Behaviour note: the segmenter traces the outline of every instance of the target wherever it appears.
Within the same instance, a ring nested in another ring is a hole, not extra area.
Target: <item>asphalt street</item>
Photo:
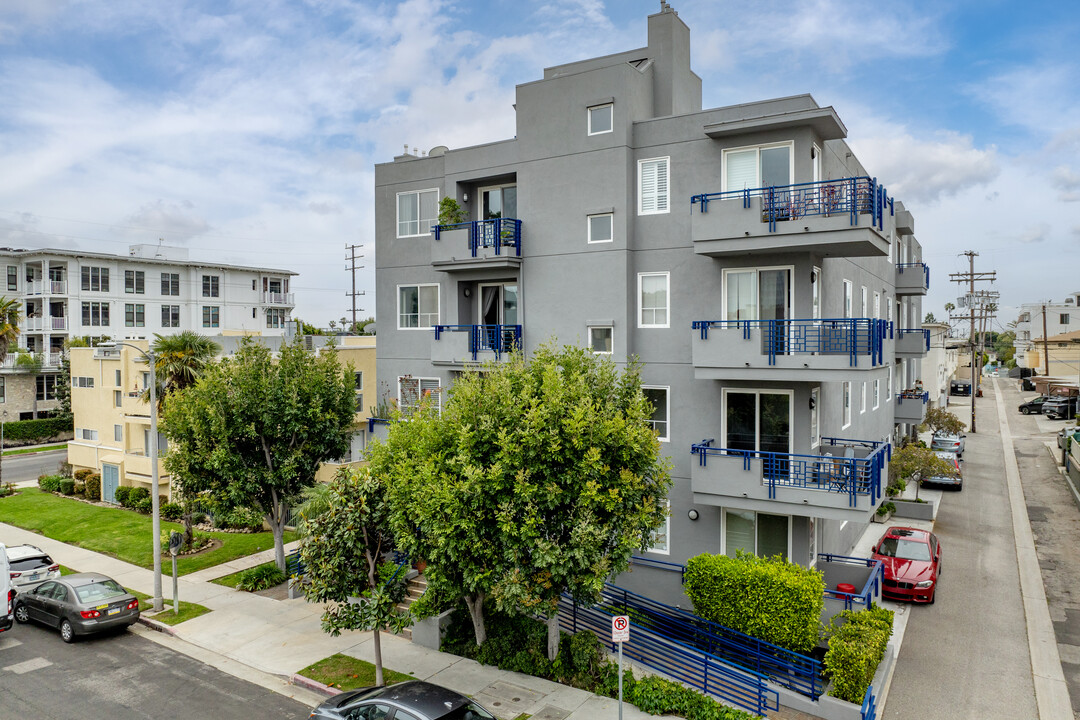
[[[253,718],[307,718],[311,708],[270,690],[245,681],[141,637],[131,631],[81,638],[71,646],[63,643],[56,631],[31,624],[15,626],[11,631],[0,634],[0,719],[37,718],[44,720],[73,720],[108,718],[112,720],[166,720],[172,718],[212,718],[216,720],[249,720]]]
[[[7,456],[0,461],[0,480],[5,483],[10,482],[16,483],[35,480],[42,474],[53,474],[57,473],[60,462],[67,458],[67,449],[63,450]]]
[[[964,487],[962,492],[944,493],[934,529],[942,542],[942,574],[935,604],[907,608],[911,615],[882,717],[887,719],[982,720],[989,718],[1027,719],[1038,717],[1010,508],[993,386],[988,382],[984,386],[985,397],[977,400],[977,434],[968,434],[964,456]],[[949,408],[966,422],[971,418],[966,397],[962,404]]]

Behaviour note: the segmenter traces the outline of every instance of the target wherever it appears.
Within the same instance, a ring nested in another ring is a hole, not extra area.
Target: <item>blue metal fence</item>
[[[840,563],[863,566],[872,568],[871,573],[861,590],[856,593],[848,593],[827,588],[824,592],[825,597],[839,600],[844,602],[844,610],[853,610],[855,605],[861,605],[863,609],[869,609],[875,597],[878,597],[882,586],[884,575],[883,563],[872,559],[838,555],[819,553],[817,558],[830,563]]]
[[[867,688],[860,711],[862,720],[876,720],[877,702],[876,696],[873,692],[873,686],[871,685]]]
[[[691,453],[698,456],[699,466],[706,467],[708,456],[727,456],[742,457],[743,471],[751,471],[751,459],[760,459],[763,479],[768,485],[770,499],[776,499],[778,487],[821,490],[849,495],[849,507],[857,507],[858,497],[869,495],[872,507],[881,496],[881,475],[885,462],[891,455],[891,445],[864,441],[849,441],[823,437],[822,446],[830,439],[832,445],[871,446],[871,451],[863,458],[785,453],[713,447],[714,438],[692,445]]]
[[[753,329],[759,330],[761,335],[762,354],[767,355],[769,365],[776,365],[776,356],[794,354],[837,355],[849,355],[849,366],[857,366],[859,357],[869,357],[872,368],[884,363],[884,340],[891,335],[891,324],[884,320],[869,318],[831,318],[827,319],[744,320],[698,320],[692,322],[692,329],[699,331],[701,340],[708,340],[708,329],[737,329],[742,331],[743,339],[749,340]]]
[[[717,193],[705,193],[692,196],[691,205],[698,204],[702,213],[707,212],[709,201],[741,199],[744,210],[751,208],[751,197],[762,197],[762,222],[768,222],[768,232],[776,232],[778,222],[798,219],[802,217],[848,215],[852,226],[857,225],[859,215],[871,214],[872,225],[883,231],[885,210],[894,215],[894,202],[877,179],[863,176],[815,182],[729,191]]]
[[[301,577],[306,573],[306,568],[300,557],[299,550],[295,550],[286,555],[286,574],[288,578]]]
[[[469,332],[469,351],[476,362],[480,352],[493,352],[497,359],[504,353],[509,353],[519,349],[521,345],[522,325],[436,325],[434,329],[436,342],[440,339],[442,334],[448,332]]]
[[[449,225],[436,225],[433,229],[434,236],[436,241],[440,240],[442,231],[461,229],[469,229],[468,238],[470,252],[472,257],[477,257],[479,247],[493,248],[495,255],[509,255],[520,256],[521,236],[521,221],[513,218],[493,218],[493,219],[473,221]]]
[[[901,329],[897,331],[898,339],[917,334],[923,335],[925,350],[929,353],[930,345],[930,331],[927,329]]]
[[[923,287],[928,290],[930,281],[929,274],[929,267],[924,263],[901,263],[896,266],[899,273],[904,274],[908,272],[922,273],[923,277]]]
[[[912,402],[920,402],[924,405],[928,404],[929,396],[929,392],[927,391],[919,392],[911,390],[906,390],[897,394],[896,398],[898,406],[906,400]]]
[[[655,634],[639,624],[631,617],[631,641],[623,644],[623,654],[630,659],[667,675],[701,691],[760,715],[779,709],[778,693],[768,687],[768,680],[764,675],[740,668],[671,638]],[[593,632],[613,653],[617,648],[611,641],[611,613],[597,607],[582,607],[566,594],[559,601],[559,616],[561,629],[573,633],[584,629]]]

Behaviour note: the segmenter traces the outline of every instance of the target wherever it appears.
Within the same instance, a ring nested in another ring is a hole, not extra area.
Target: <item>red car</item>
[[[936,535],[928,531],[904,527],[890,527],[873,548],[873,559],[882,562],[884,570],[882,596],[889,599],[931,603],[935,601],[937,585],[941,567],[941,545]]]

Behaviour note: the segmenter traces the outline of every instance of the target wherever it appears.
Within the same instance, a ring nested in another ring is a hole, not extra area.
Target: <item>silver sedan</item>
[[[78,573],[45,582],[30,591],[18,594],[15,599],[14,612],[15,620],[20,623],[34,621],[58,629],[63,640],[69,644],[79,636],[132,625],[139,619],[138,599],[109,577],[96,573]]]

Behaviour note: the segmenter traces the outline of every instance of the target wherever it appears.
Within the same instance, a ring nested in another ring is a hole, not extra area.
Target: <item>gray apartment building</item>
[[[545,69],[542,78],[516,87],[516,137],[462,149],[435,148],[425,155],[404,154],[376,167],[377,302],[381,312],[377,372],[390,396],[406,409],[425,393],[440,402],[462,368],[554,339],[564,344],[584,344],[620,363],[637,356],[654,410],[654,427],[673,466],[669,521],[634,570],[619,583],[669,601],[679,598],[678,575],[664,570],[702,552],[776,554],[812,566],[820,553],[847,554],[882,501],[891,446],[925,414],[925,397],[914,394],[928,342],[921,325],[921,300],[930,282],[910,214],[852,154],[838,113],[804,95],[703,110],[700,78],[690,69],[690,30],[666,3],[648,19],[648,47]],[[438,227],[438,202],[445,197],[455,198],[469,215],[466,223]]]

